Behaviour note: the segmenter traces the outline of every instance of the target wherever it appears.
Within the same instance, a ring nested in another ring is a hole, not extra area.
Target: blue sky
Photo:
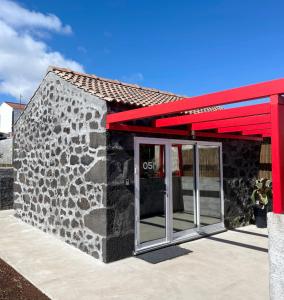
[[[31,78],[32,83],[24,98],[28,98],[33,87],[39,84],[49,59],[53,63],[59,62],[100,76],[127,81],[141,85],[170,91],[178,94],[191,96],[263,81],[284,77],[284,1],[240,0],[167,1],[153,0],[138,1],[114,0],[97,1],[93,0],[69,1],[65,0],[54,1],[22,0],[15,2],[17,6],[30,13],[41,14],[46,22],[43,26],[36,20],[31,24],[20,24],[2,17],[2,21],[7,23],[19,36],[19,44],[13,42],[13,47],[18,47],[19,51],[15,51],[15,55],[21,55],[21,38],[28,34],[36,43],[46,45],[42,52],[49,58],[41,60],[37,66],[31,48],[29,54],[32,60],[23,57],[24,66],[7,67],[7,63],[2,63],[6,56],[1,55],[2,44],[0,41],[0,81],[7,83],[0,91],[0,100],[15,99],[21,92],[11,86],[17,82],[12,75],[23,76],[19,80],[25,84],[24,78]],[[49,14],[55,15],[60,23],[56,27],[49,24]],[[57,52],[61,55],[60,59],[52,57],[48,54]],[[5,5],[12,1],[0,0]],[[9,80],[5,77],[8,69]],[[30,60],[35,67],[29,65]],[[42,58],[41,54],[34,56]]]

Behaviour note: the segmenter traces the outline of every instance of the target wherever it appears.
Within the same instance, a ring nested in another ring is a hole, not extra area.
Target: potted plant
[[[255,223],[258,228],[266,228],[267,226],[267,208],[270,201],[272,197],[272,181],[265,178],[260,178],[262,179],[257,179],[255,183],[255,188],[251,196],[251,198],[254,204],[254,208],[253,206],[254,211]]]

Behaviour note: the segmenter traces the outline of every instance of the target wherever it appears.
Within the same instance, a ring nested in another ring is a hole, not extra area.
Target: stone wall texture
[[[105,102],[75,87],[52,73],[48,73],[28,105],[24,113],[15,125],[14,154],[15,181],[14,186],[14,207],[16,211],[16,216],[28,223],[42,230],[53,234],[93,256],[103,260],[103,240],[106,234],[105,210],[106,188],[106,137],[105,132],[106,106]]]
[[[275,300],[284,299],[284,215],[280,214],[268,213],[268,222],[269,244],[269,256],[270,278],[270,299]]]
[[[108,181],[107,188],[107,198],[106,202],[108,211],[107,218],[107,237],[105,241],[105,251],[107,261],[112,261],[133,255],[134,246],[134,227],[134,169],[134,134],[128,133],[109,131],[107,134],[107,177]]]
[[[13,181],[14,183],[13,174],[13,169],[11,168],[0,168],[0,210],[11,209],[13,206]]]
[[[253,210],[252,208],[253,204],[250,198],[254,187],[255,179],[258,177],[260,165],[259,161],[260,155],[261,145],[259,142],[251,141],[235,141],[231,140],[222,142],[223,152],[223,177],[224,199],[224,204],[225,226],[228,228],[234,228],[247,225],[252,221],[253,215]]]

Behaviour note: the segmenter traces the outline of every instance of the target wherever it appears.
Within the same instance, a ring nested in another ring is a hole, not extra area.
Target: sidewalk
[[[151,264],[140,259],[134,257],[109,264],[102,263],[73,247],[13,217],[13,211],[0,211],[0,257],[30,281],[52,299],[64,300],[107,299],[139,300],[144,299],[171,299],[202,300],[223,299],[237,300],[241,299],[254,300],[269,299],[268,282],[267,230],[249,226],[233,231],[229,231],[210,237],[182,244],[179,246],[193,252],[158,264]]]

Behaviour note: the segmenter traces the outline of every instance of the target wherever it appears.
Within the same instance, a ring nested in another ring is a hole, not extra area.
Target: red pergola
[[[264,137],[271,137],[272,161],[273,197],[273,209],[274,213],[284,213],[284,130],[281,130],[280,122],[282,117],[284,122],[284,97],[280,96],[284,93],[284,79],[279,79],[271,81],[213,93],[189,98],[182,99],[178,101],[141,108],[110,114],[107,117],[107,129],[112,130],[134,132],[155,133],[182,136],[190,136],[231,139],[262,141]],[[270,99],[269,103],[260,104],[220,110],[195,114],[185,114],[189,111],[204,108],[269,97]],[[146,118],[150,118],[154,120],[151,126],[137,126],[131,125],[127,122]],[[174,127],[185,125],[185,129],[176,128]]]

